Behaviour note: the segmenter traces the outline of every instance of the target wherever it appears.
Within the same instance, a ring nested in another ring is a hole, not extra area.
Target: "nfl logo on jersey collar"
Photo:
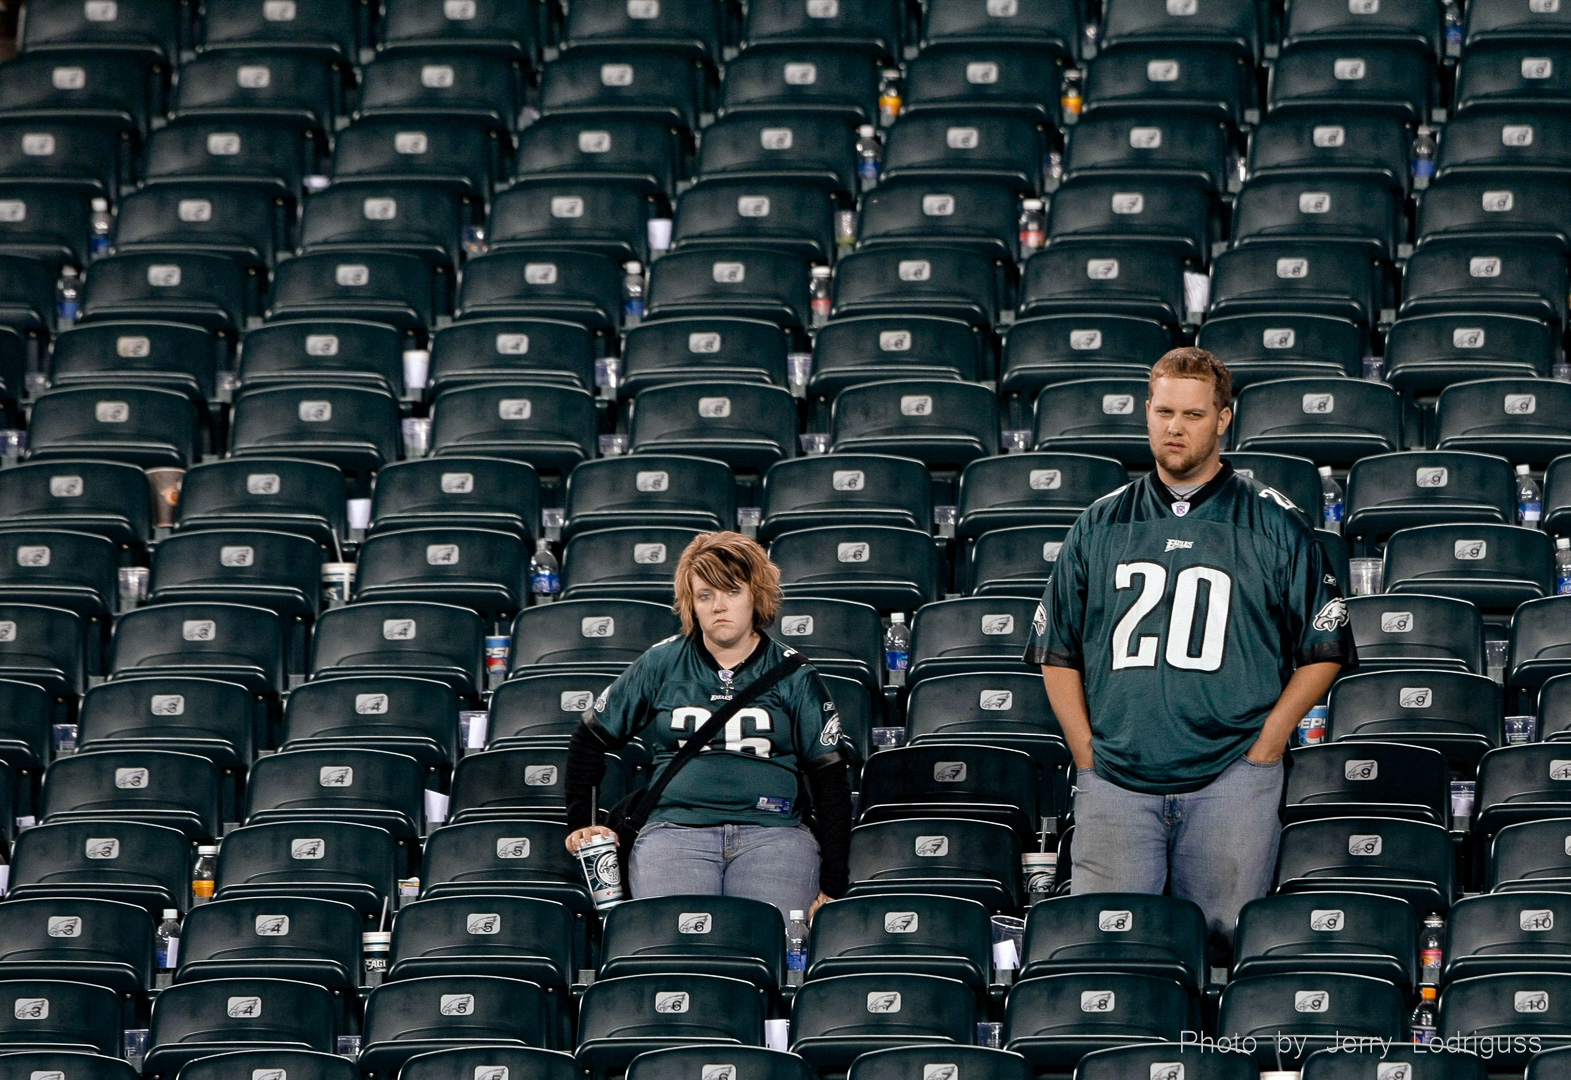
[[[1188,500],[1180,500],[1172,504],[1172,510],[1175,516],[1180,517],[1186,516],[1192,506]]]

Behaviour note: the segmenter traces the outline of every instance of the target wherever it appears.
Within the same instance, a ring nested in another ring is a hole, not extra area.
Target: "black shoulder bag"
[[[607,825],[615,832],[622,857],[626,858],[640,830],[646,825],[664,790],[679,771],[703,750],[731,718],[770,689],[806,664],[806,658],[800,653],[794,653],[741,690],[705,721],[668,762],[649,786],[629,794],[607,811]]]

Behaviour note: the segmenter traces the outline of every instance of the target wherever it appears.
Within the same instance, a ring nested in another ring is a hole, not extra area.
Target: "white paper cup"
[[[658,217],[648,219],[646,227],[647,243],[651,251],[663,252],[669,250],[671,244],[673,223],[672,219]]]
[[[430,361],[430,354],[428,350],[405,350],[402,355],[405,386],[409,390],[424,390],[428,384]]]

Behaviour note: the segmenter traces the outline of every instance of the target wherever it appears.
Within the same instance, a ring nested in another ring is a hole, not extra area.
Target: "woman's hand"
[[[807,914],[809,924],[817,912],[824,904],[832,902],[832,898],[820,891],[814,901],[813,901]]]
[[[566,847],[570,854],[576,856],[579,848],[585,844],[603,837],[615,841],[617,835],[608,828],[596,825],[579,829],[569,834],[565,842]]]

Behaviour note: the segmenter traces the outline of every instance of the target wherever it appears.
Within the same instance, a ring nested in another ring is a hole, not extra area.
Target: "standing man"
[[[1036,615],[1026,662],[1041,665],[1048,695],[1078,767],[1071,885],[1075,894],[1117,891],[1172,895],[1193,900],[1204,910],[1214,956],[1227,954],[1240,907],[1270,890],[1278,846],[1286,746],[1303,715],[1324,697],[1341,666],[1357,664],[1345,603],[1318,538],[1291,502],[1279,493],[1241,475],[1220,458],[1220,441],[1231,420],[1231,373],[1214,355],[1196,347],[1167,352],[1152,368],[1145,414],[1156,470],[1095,502],[1072,527]]]

